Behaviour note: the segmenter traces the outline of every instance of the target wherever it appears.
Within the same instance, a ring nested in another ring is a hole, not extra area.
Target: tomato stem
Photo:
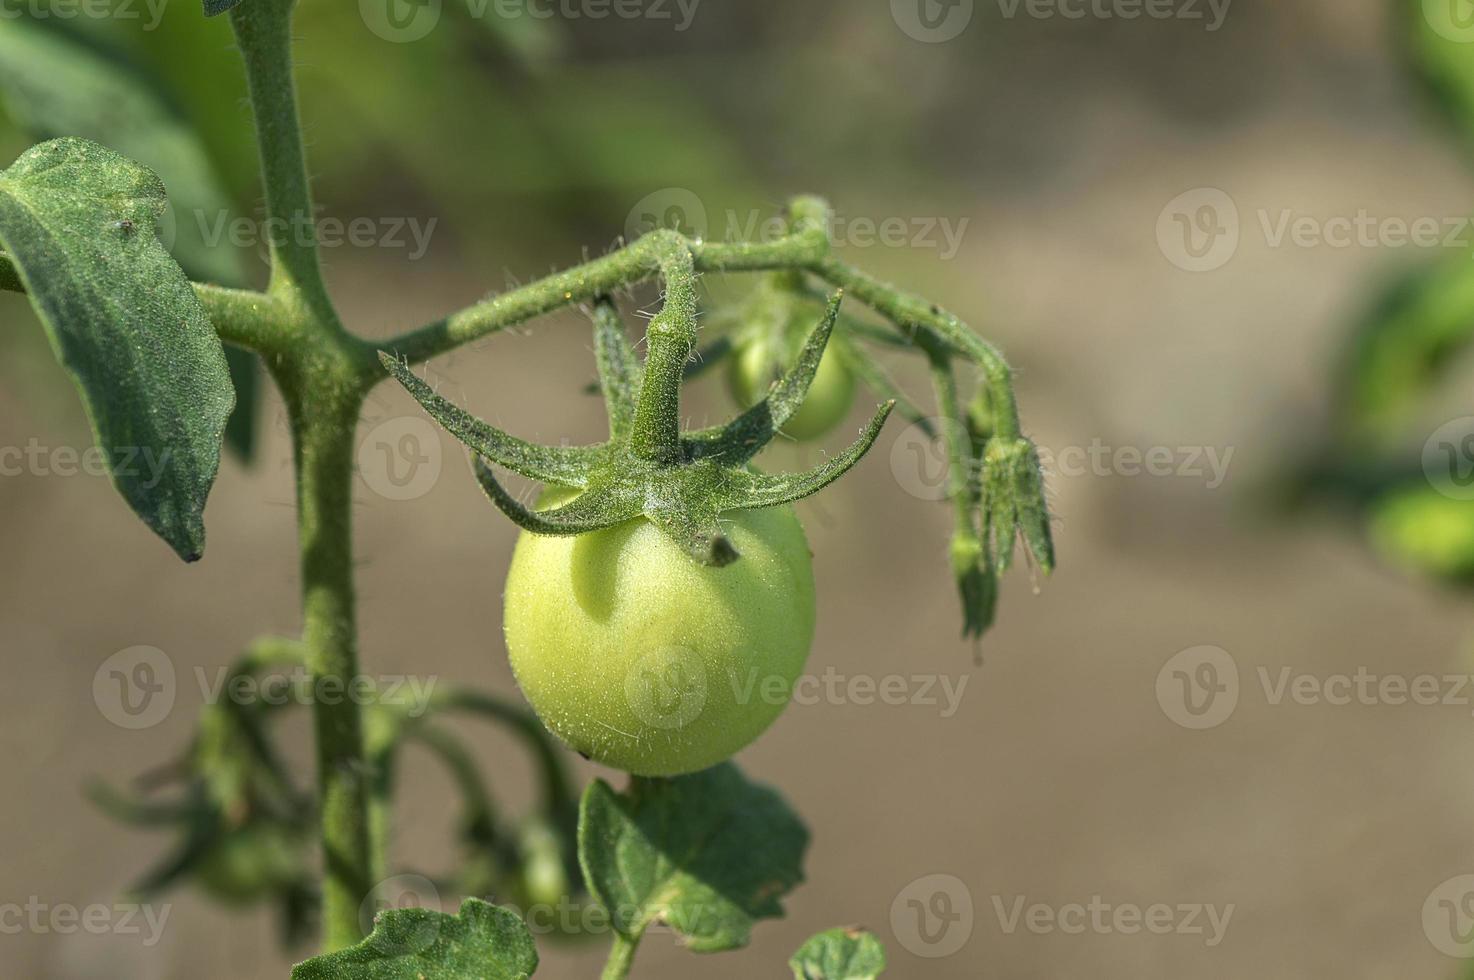
[[[630,938],[615,932],[610,952],[601,976],[601,980],[624,980],[630,973],[639,942],[639,938]]]
[[[651,321],[647,330],[647,352],[643,383],[638,394],[631,436],[631,450],[640,458],[664,465],[673,465],[681,460],[680,397],[686,365],[695,347],[697,334],[694,260],[684,238],[673,232],[655,232],[643,240],[661,271],[665,289],[663,308]]]

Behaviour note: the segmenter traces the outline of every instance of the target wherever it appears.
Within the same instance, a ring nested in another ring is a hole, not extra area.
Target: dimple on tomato
[[[726,513],[722,524],[742,558],[721,568],[700,565],[644,518],[572,538],[522,534],[515,549],[506,586],[505,634],[511,665],[524,694],[545,725],[578,752],[598,762],[642,776],[669,776],[698,771],[725,760],[757,738],[782,712],[807,658],[815,626],[815,596],[810,553],[801,524],[789,506]]]

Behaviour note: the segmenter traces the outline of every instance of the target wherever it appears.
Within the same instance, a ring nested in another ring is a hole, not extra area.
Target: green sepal
[[[410,370],[407,364],[385,352],[380,352],[380,360],[393,377],[400,382],[431,416],[441,423],[450,433],[480,456],[528,478],[557,485],[578,488],[587,486],[589,468],[602,453],[604,447],[548,447],[531,443],[511,435],[474,417],[442,397]]]
[[[1052,532],[1044,489],[1042,470],[1036,447],[1027,439],[1022,438],[1010,441],[990,440],[984,454],[982,472],[983,504],[991,531],[991,552],[995,566],[1001,572],[1011,567],[1016,538],[1020,537],[1044,573],[1052,571],[1055,561]]]
[[[844,451],[818,467],[804,473],[773,475],[748,470],[729,473],[722,510],[783,505],[813,495],[844,475],[860,461],[873,446],[895,406],[895,402],[887,402],[879,407],[876,414],[862,431],[860,437]]]
[[[631,493],[608,481],[591,481],[583,484],[589,490],[574,500],[555,509],[541,512],[525,507],[501,486],[494,472],[484,459],[478,456],[473,458],[473,466],[478,481],[490,500],[520,527],[533,533],[554,536],[578,535],[617,525],[640,515],[640,502]]]
[[[574,536],[606,528],[643,516],[700,563],[721,568],[740,557],[720,525],[723,512],[783,505],[818,492],[851,469],[873,446],[895,403],[885,403],[851,447],[810,472],[791,475],[759,474],[747,467],[751,458],[772,439],[803,402],[837,320],[842,295],[835,294],[792,369],[770,391],[768,397],[728,425],[678,436],[678,459],[666,460],[662,454],[641,453],[632,443],[637,412],[651,380],[649,358],[643,367],[637,363],[613,301],[598,297],[593,310],[596,357],[612,435],[604,446],[546,448],[525,442],[479,420],[440,397],[404,363],[381,351],[382,363],[423,407],[472,451],[473,472],[489,499],[521,528],[534,534]],[[547,484],[583,491],[576,499],[542,512],[523,504],[501,484],[493,465]],[[677,380],[685,365],[667,351],[658,363]],[[663,377],[661,400],[673,377]]]

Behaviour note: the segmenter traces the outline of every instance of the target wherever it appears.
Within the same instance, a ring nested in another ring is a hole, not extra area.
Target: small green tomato
[[[783,428],[784,434],[798,441],[811,441],[822,437],[843,422],[849,413],[855,397],[856,382],[852,372],[843,362],[840,354],[831,346],[824,354],[804,402]],[[734,397],[743,408],[750,407],[765,396],[771,383],[778,378],[784,366],[797,356],[799,346],[787,352],[787,360],[775,356],[772,343],[765,339],[754,339],[742,345],[731,358],[727,381]]]
[[[511,665],[523,692],[545,725],[574,749],[595,761],[642,776],[670,776],[702,770],[725,760],[757,738],[782,713],[808,655],[815,625],[815,597],[810,554],[803,530],[791,507],[777,507],[724,514],[723,525],[742,557],[721,569],[699,565],[643,517],[613,528],[568,538],[522,534],[513,555],[506,588],[505,634]],[[563,492],[544,498],[545,507],[568,500],[575,494]]]

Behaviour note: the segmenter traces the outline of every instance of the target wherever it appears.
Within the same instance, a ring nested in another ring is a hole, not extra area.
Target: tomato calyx
[[[537,534],[565,536],[592,532],[644,516],[700,563],[720,567],[740,557],[718,521],[724,512],[784,505],[818,492],[852,468],[871,449],[896,402],[884,402],[854,444],[818,467],[800,474],[773,475],[757,472],[749,464],[801,407],[832,335],[843,295],[837,292],[829,301],[823,319],[810,333],[792,367],[772,385],[763,399],[725,425],[688,432],[679,430],[679,389],[695,342],[694,310],[667,270],[667,302],[647,333],[647,358],[639,363],[612,298],[600,297],[593,312],[597,364],[610,424],[610,440],[598,446],[553,447],[530,444],[471,416],[436,393],[400,361],[381,353],[384,365],[423,407],[471,450],[477,479],[492,502],[522,528]],[[535,511],[518,502],[501,484],[492,466],[498,466],[534,480],[582,491],[574,500],[552,510]]]

